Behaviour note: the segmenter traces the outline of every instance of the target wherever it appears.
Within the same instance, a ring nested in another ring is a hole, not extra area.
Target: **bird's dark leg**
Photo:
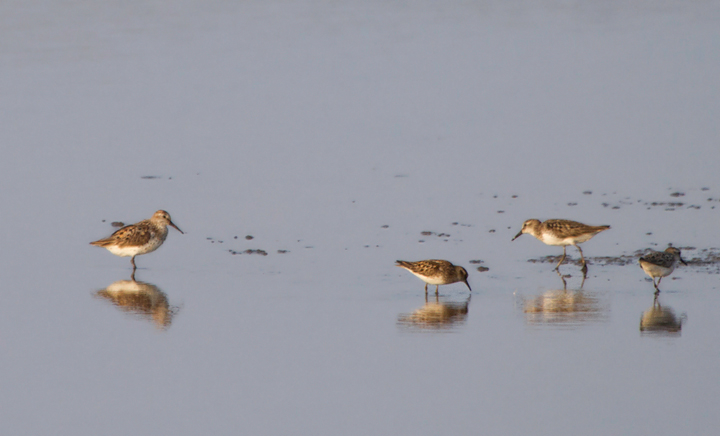
[[[426,282],[425,287],[425,293],[427,297],[428,289],[428,285]]]
[[[565,279],[560,272],[556,269],[556,272],[561,279],[561,280],[563,283],[563,290],[566,290],[567,286],[566,280]]]
[[[439,285],[436,285],[436,296],[439,296]]]
[[[559,272],[559,266],[562,264],[566,257],[566,246],[563,246],[563,254],[560,260],[557,265],[556,264],[555,270]]]
[[[661,276],[657,282],[656,284],[655,279],[653,276],[653,283],[656,290],[655,294],[655,298],[657,301],[657,298],[660,292],[659,285],[662,278]]]
[[[586,261],[585,261],[583,253],[579,245],[576,245],[581,255],[581,260],[582,266],[581,270],[586,277],[588,269],[587,266]]]
[[[131,261],[131,263],[133,267],[133,271],[135,271],[136,267],[135,261],[134,260],[135,256],[132,256]]]

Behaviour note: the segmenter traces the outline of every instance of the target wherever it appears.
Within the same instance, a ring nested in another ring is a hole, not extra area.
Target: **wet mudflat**
[[[662,6],[540,3],[531,5],[451,2],[440,8],[436,4],[219,2],[40,5],[19,3],[0,5],[0,113],[6,121],[1,131],[0,189],[2,193],[0,342],[5,370],[0,378],[0,417],[7,434],[501,434],[505,435],[714,434],[720,423],[717,411],[720,331],[717,228],[720,200],[716,119],[720,119],[720,58],[717,51],[720,11],[710,3],[673,3]],[[172,232],[158,251],[138,257],[134,282],[129,261],[88,243],[113,233],[116,223],[135,223],[164,208],[185,234]],[[509,242],[528,218],[563,218],[612,227],[582,245],[590,270],[584,282],[573,246],[559,275],[552,270],[563,251],[528,236]],[[438,297],[394,261],[444,258],[469,270],[472,295],[463,283],[441,286]],[[663,280],[659,297],[636,261],[647,249],[662,250],[669,244],[681,248],[688,263]]]

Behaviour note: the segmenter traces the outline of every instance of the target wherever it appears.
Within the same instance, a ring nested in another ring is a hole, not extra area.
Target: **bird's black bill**
[[[511,241],[511,242],[518,238],[519,237],[523,234],[522,229]]]
[[[686,261],[685,261],[680,257],[679,259],[683,264],[687,266],[688,265]]]
[[[177,227],[174,223],[171,222],[168,224],[177,230],[182,234],[184,234],[184,232]]]
[[[464,282],[467,286],[470,291],[471,293],[472,291],[472,290],[468,282],[466,281],[468,280],[464,281]]]

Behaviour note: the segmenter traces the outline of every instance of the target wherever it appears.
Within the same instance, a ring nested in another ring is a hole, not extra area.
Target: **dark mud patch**
[[[113,227],[120,228],[125,226],[125,224],[123,222],[115,221],[111,223],[112,228]]]
[[[244,251],[227,250],[233,255],[250,254],[256,254],[258,255],[267,256],[268,254],[265,250],[259,249],[248,249]]]
[[[426,236],[430,236],[434,235],[440,237],[449,237],[452,235],[445,233],[438,233],[430,231],[423,231],[422,230],[421,235]]]
[[[489,271],[489,268],[484,266],[479,266],[475,269],[480,272],[484,272]],[[472,264],[476,265],[484,263],[484,261],[482,260],[477,259],[475,260],[470,260],[469,263]]]
[[[637,262],[640,255],[621,255],[623,256],[590,257],[586,257],[587,262],[592,265],[601,265],[599,266],[614,265],[623,266]],[[546,256],[534,259],[529,259],[528,262],[533,263],[546,263],[557,264],[563,256]],[[568,256],[562,264],[571,264],[580,266],[582,261],[578,258],[571,258]]]
[[[687,266],[681,264],[677,267],[681,269],[686,268],[696,271],[714,274],[720,274],[720,248],[711,248],[698,250],[696,253],[688,253],[696,251],[696,247],[679,247],[683,253],[683,258],[687,262]],[[586,257],[586,261],[591,265],[604,266],[616,266],[637,265],[638,259],[651,250],[648,249],[634,251],[632,254],[626,254],[618,256],[606,256]],[[557,256],[547,256],[527,260],[531,263],[544,263],[557,264],[563,256],[559,255]],[[567,256],[563,264],[581,265],[581,259]]]
[[[430,231],[422,231],[421,234],[423,236],[436,236],[440,238],[443,238],[446,242],[448,239],[451,235],[446,233],[438,233]],[[424,240],[419,241],[424,243]]]
[[[710,248],[698,250],[697,253],[692,253],[693,257],[691,258],[688,252],[695,249],[691,248],[680,248],[683,253],[683,257],[690,267],[696,267],[709,273],[716,274],[720,274],[720,248]],[[679,266],[683,268],[683,265]]]

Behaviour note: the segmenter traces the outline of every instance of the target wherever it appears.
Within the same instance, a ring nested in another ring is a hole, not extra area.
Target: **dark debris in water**
[[[450,234],[444,233],[437,233],[430,231],[422,231],[420,235],[427,236],[435,235],[442,238],[447,238],[451,236]]]
[[[684,260],[688,263],[687,267],[683,265],[679,265],[679,272],[685,268],[692,268],[714,274],[720,274],[720,248],[711,248],[699,250],[692,258],[688,255],[688,252],[697,250],[695,247],[679,247],[683,253]],[[587,262],[591,265],[606,266],[613,265],[617,266],[636,265],[639,258],[648,252],[650,249],[642,249],[629,254],[617,256],[608,256],[586,257]],[[531,263],[546,263],[557,264],[562,256],[547,256],[527,260]],[[568,256],[563,264],[581,265],[580,259]]]
[[[481,264],[485,262],[482,260],[470,260],[469,263],[472,264]]]
[[[244,251],[227,250],[233,255],[248,254],[256,254],[264,256],[267,256],[268,254],[265,250],[259,249],[248,249]]]
[[[484,272],[489,271],[489,268],[484,266],[480,266],[475,269],[480,272]]]
[[[652,202],[650,203],[645,203],[650,205],[651,206],[658,206],[677,207],[681,207],[685,204],[681,202]]]
[[[119,228],[124,227],[124,223],[119,221],[115,221],[111,223],[112,228],[113,227],[117,227]]]
[[[620,256],[590,257],[586,257],[587,263],[604,266],[607,265],[619,265],[621,266],[630,264],[637,261],[637,258],[641,255],[624,255]],[[534,259],[529,259],[528,262],[533,263],[552,263],[557,264],[560,260],[562,256],[546,256]],[[567,256],[563,264],[572,264],[580,266],[581,262],[579,258],[571,258]]]

